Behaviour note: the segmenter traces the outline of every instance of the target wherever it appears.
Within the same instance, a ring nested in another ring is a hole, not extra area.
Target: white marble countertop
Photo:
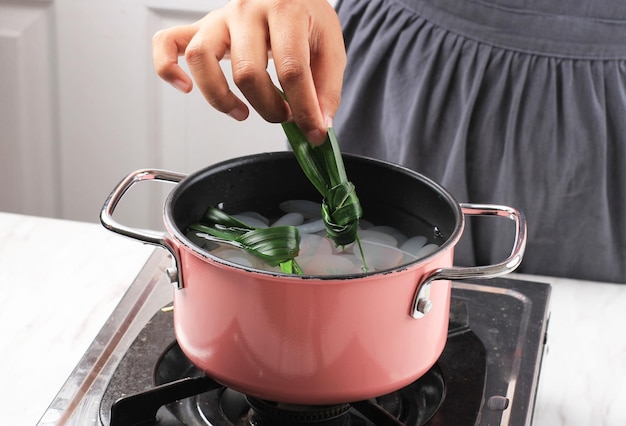
[[[0,365],[0,410],[3,414],[2,423],[10,425],[34,425],[42,415],[147,259],[155,248],[109,233],[101,225],[0,213],[0,286],[4,302],[0,315],[2,335],[2,361]],[[562,425],[626,425],[626,285],[607,284],[542,277],[515,275],[520,278],[552,283],[551,318],[548,333],[548,351],[544,358],[535,413],[535,425],[557,426]]]
[[[0,411],[3,425],[33,425],[37,423],[137,274],[154,248],[111,233],[98,224],[92,224],[0,213],[0,287],[3,303],[0,312],[1,337],[0,386]]]

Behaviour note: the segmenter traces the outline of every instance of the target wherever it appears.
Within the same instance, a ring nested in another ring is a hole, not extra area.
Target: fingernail
[[[320,131],[321,130],[314,129],[316,130],[309,131],[306,135],[307,138],[311,144],[316,145],[321,145],[325,140],[325,134]]]
[[[227,113],[230,117],[231,117],[238,121],[242,121],[246,119],[247,117],[247,113],[244,109],[240,108],[236,108]]]
[[[331,117],[326,117],[325,119],[326,127],[328,128],[332,128],[333,126],[333,118]]]
[[[179,79],[177,79],[173,81],[172,80],[171,85],[180,91],[184,93],[186,93],[186,92],[188,88],[187,84],[183,81]]]

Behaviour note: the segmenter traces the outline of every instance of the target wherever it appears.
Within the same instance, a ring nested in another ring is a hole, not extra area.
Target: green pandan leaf
[[[292,259],[298,255],[300,239],[298,228],[291,226],[278,226],[280,227],[262,228],[257,229],[244,233],[238,237],[237,241],[250,252],[262,258],[270,265],[275,266],[282,262]]]
[[[282,125],[297,160],[304,173],[322,196],[322,216],[328,236],[334,241],[337,246],[343,246],[357,241],[365,269],[367,268],[357,232],[360,219],[363,213],[354,185],[348,179],[336,136],[333,128],[328,129],[326,141],[322,145],[313,146],[295,123],[285,121]]]
[[[291,273],[303,273],[294,259],[299,253],[300,236],[298,229],[292,226],[283,226],[268,228],[255,228],[250,226],[214,207],[210,206],[199,223],[191,225],[190,229],[197,232],[204,238],[217,242],[228,244],[245,250],[261,259],[270,266],[280,265],[283,271],[287,270]]]
[[[333,128],[329,128],[327,140],[321,146],[313,146],[295,123],[287,122],[282,125],[297,160],[302,170],[323,197],[322,204],[323,217],[329,237],[334,240],[336,245],[344,245],[355,241],[359,220],[362,216],[362,210],[353,184],[347,180],[345,169]]]
[[[282,126],[300,166],[307,177],[322,196],[321,211],[327,234],[339,247],[356,241],[360,250],[365,270],[367,269],[361,245],[357,234],[359,221],[363,213],[353,184],[348,180],[337,139],[333,128],[329,128],[326,141],[321,146],[313,146],[294,122],[284,122]],[[283,272],[288,273],[303,274],[302,270],[294,258],[298,255],[300,238],[297,228],[289,226],[269,228],[253,228],[222,211],[210,206],[199,223],[189,227],[206,239],[232,245],[243,249],[260,258],[271,266],[279,265]]]

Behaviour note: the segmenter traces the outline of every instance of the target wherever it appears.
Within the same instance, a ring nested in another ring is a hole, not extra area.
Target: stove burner
[[[424,425],[435,413],[440,406],[444,396],[444,379],[440,368],[435,366],[417,381],[395,392],[370,400],[353,402],[349,404],[314,406],[286,404],[262,400],[245,395],[232,389],[220,386],[192,397],[188,403],[173,403],[167,405],[167,409],[178,419],[186,424],[205,424],[215,426],[311,426],[315,425],[338,426],[409,425]],[[172,383],[179,378],[180,374],[201,375],[184,355],[177,344],[173,344],[163,357],[156,370],[156,385]],[[480,372],[480,361],[477,368]],[[203,420],[206,423],[195,423]]]
[[[174,339],[172,314],[170,310],[162,310],[156,313],[123,357],[106,390],[100,406],[101,424],[111,426],[149,424],[155,425],[264,426],[312,426],[316,425],[353,426],[476,424],[479,415],[485,383],[486,369],[486,351],[481,341],[468,327],[467,308],[463,302],[454,302],[451,307],[450,326],[446,348],[435,366],[421,378],[402,389],[373,399],[334,406],[305,406],[266,401],[250,397],[222,385],[207,377],[187,359]],[[155,360],[145,354],[160,354]]]
[[[334,426],[344,426],[349,425],[349,416],[350,404],[315,406],[284,404],[262,400],[251,397],[246,397],[247,401],[250,407],[249,421],[250,425],[261,426],[304,426],[320,424]]]

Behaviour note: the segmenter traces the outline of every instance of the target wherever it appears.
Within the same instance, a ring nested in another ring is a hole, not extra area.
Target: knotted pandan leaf
[[[357,237],[359,220],[362,215],[362,211],[356,194],[354,185],[350,182],[344,182],[331,188],[327,191],[322,203],[322,216],[328,236],[334,241],[337,246],[343,246],[352,243]]]
[[[298,162],[304,173],[322,196],[322,216],[328,237],[334,241],[336,246],[344,246],[356,241],[362,258],[364,270],[367,270],[364,254],[357,233],[360,219],[363,213],[354,185],[348,180],[336,135],[332,127],[328,128],[327,137],[323,144],[314,147],[295,123],[291,122],[283,122],[282,126]]]
[[[282,226],[266,228],[256,228],[250,226],[214,207],[210,206],[199,222],[188,227],[194,231],[198,232],[198,236],[217,242],[228,244],[245,250],[261,259],[270,266],[280,266],[282,272],[288,273],[303,274],[302,270],[294,259],[299,253],[300,236],[298,229],[292,226]]]
[[[348,181],[335,133],[333,128],[329,128],[326,141],[321,146],[313,146],[295,123],[285,121],[282,125],[297,160],[304,173],[322,196],[322,215],[328,236],[334,241],[337,246],[342,246],[354,242],[357,238],[358,224],[363,212],[353,184]]]

